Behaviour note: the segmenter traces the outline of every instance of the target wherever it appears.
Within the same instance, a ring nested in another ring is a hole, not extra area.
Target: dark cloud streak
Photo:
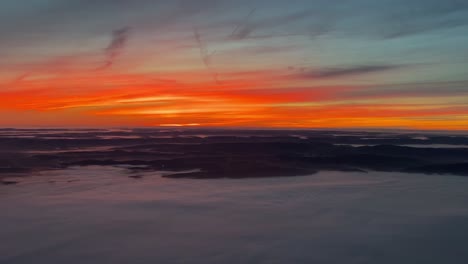
[[[389,39],[416,35],[433,31],[455,28],[461,26],[468,25],[467,13],[468,9],[468,2],[464,0],[448,0],[444,1],[436,0],[428,0],[424,1],[406,1],[400,4],[396,3],[383,14],[380,21],[376,21],[375,25],[384,39]]]
[[[111,41],[107,47],[105,48],[105,52],[106,60],[103,65],[99,68],[99,70],[103,70],[111,67],[122,51],[125,47],[127,43],[129,37],[130,29],[129,27],[126,27],[116,30],[112,33],[112,37]]]
[[[250,21],[255,13],[256,13],[257,9],[252,9],[245,18],[241,24],[237,25],[233,32],[230,34],[229,38],[235,40],[241,40],[249,38],[257,38],[251,34],[256,30],[261,29],[268,29],[280,26],[300,20],[310,16],[314,13],[309,10],[296,12],[288,15],[266,18],[260,20],[254,21]]]
[[[203,63],[208,70],[212,76],[216,84],[220,84],[219,77],[218,79],[218,74],[213,70],[211,61],[212,57],[216,52],[217,51],[211,52],[210,52],[203,41],[201,36],[197,29],[195,27],[193,30],[194,37],[200,51],[200,55],[203,62]]]
[[[251,17],[252,17],[256,10],[257,9],[252,9],[249,13],[245,18],[241,24],[237,25],[237,26],[228,38],[236,40],[244,39],[249,36],[249,35],[253,30],[253,28],[249,26],[249,21]]]
[[[346,67],[334,68],[329,68],[314,70],[304,71],[300,73],[300,76],[304,78],[323,79],[333,78],[350,77],[368,74],[383,72],[398,69],[402,67],[401,65],[365,65],[363,66]]]
[[[379,98],[402,97],[408,98],[409,97],[420,97],[422,96],[427,97],[450,96],[461,96],[461,99],[468,94],[468,81],[452,81],[450,82],[437,82],[415,83],[409,83],[386,85],[376,85],[367,87],[363,87],[360,89],[346,92],[342,94],[344,97],[351,98]]]

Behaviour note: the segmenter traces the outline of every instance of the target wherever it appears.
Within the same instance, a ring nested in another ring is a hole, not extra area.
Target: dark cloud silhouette
[[[349,77],[367,74],[382,72],[397,69],[403,67],[400,65],[365,65],[363,66],[346,67],[334,68],[328,68],[315,70],[303,71],[300,74],[301,77],[308,78],[323,79],[332,78]]]
[[[111,41],[107,47],[105,49],[106,60],[103,65],[99,68],[101,70],[106,69],[112,66],[114,63],[116,59],[121,53],[125,46],[128,40],[129,36],[130,29],[129,27],[125,27],[120,29],[116,30],[112,33],[112,37]]]

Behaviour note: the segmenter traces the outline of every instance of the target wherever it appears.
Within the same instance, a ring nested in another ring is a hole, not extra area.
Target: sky
[[[374,128],[468,130],[468,0],[172,0],[1,0],[0,8],[0,127],[58,126],[62,127],[139,126],[241,127],[294,128]]]

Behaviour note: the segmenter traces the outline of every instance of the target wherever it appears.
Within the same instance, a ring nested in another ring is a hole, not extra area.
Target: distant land
[[[279,177],[308,175],[321,171],[366,171],[401,172],[468,176],[468,136],[461,134],[453,135],[415,131],[402,133],[383,131],[378,132],[309,130],[262,130],[258,129],[240,130],[218,129],[175,129],[145,128],[123,129],[0,129],[0,177],[4,179],[3,184],[15,184],[5,179],[12,176],[27,176],[39,171],[55,170],[78,166],[122,166],[128,169],[130,177],[138,178],[139,172],[158,171],[166,171],[164,178],[194,178],[198,179],[225,178]]]

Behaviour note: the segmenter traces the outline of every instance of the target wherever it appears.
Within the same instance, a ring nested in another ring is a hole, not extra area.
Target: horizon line
[[[35,129],[40,130],[61,129],[65,130],[82,129],[80,130],[91,129],[99,130],[106,129],[151,129],[174,130],[219,130],[260,130],[283,131],[295,130],[298,131],[345,131],[368,132],[412,132],[441,133],[456,133],[454,134],[468,133],[468,130],[458,129],[428,129],[406,128],[401,128],[397,127],[393,128],[369,127],[309,127],[311,128],[303,127],[264,127],[242,126],[197,126],[142,126],[19,126],[15,127],[11,126],[0,126],[0,130],[20,130]]]

